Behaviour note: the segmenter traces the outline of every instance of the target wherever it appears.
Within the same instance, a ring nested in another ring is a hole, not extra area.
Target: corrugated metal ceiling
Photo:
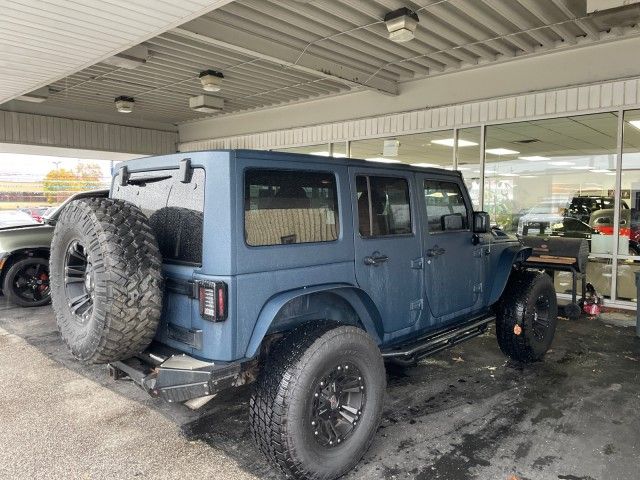
[[[226,103],[222,114],[275,106],[365,89],[393,94],[407,81],[573,46],[639,34],[636,22],[640,16],[640,7],[633,5],[606,15],[586,15],[584,0],[374,0],[238,0],[168,32],[144,42],[152,54],[147,63],[134,70],[121,69],[101,63],[85,69],[52,84],[54,92],[46,103],[96,111],[114,112],[113,98],[120,95],[134,96],[136,102],[134,115],[142,119],[174,123],[205,117],[188,108],[188,97],[203,93],[197,76],[200,71],[211,68],[225,74],[223,90],[215,95],[223,97]],[[386,13],[404,5],[418,12],[420,20],[415,39],[402,44],[389,41],[383,19]],[[103,34],[99,30],[94,40],[99,44]]]
[[[152,2],[143,0],[0,0],[0,103],[64,77],[85,67],[223,5],[229,1],[219,0],[156,0]]]

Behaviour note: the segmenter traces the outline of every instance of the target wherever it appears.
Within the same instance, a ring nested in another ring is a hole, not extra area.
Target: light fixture
[[[135,101],[133,97],[125,96],[118,96],[114,101],[116,108],[119,113],[131,113],[134,107]]]
[[[218,112],[224,108],[224,100],[223,98],[207,95],[200,95],[196,96],[190,97],[189,101],[189,105],[192,110],[202,113],[214,113]]]
[[[520,153],[520,152],[504,148],[494,148],[492,149],[486,149],[485,152],[490,154],[499,155],[515,155]]]
[[[589,170],[593,168],[592,166],[584,165],[581,165],[577,166],[572,166],[571,169],[578,170]]]
[[[558,166],[568,166],[575,165],[575,163],[574,162],[566,161],[552,161],[554,162],[549,162],[549,165]]]
[[[216,92],[221,90],[224,76],[222,73],[214,70],[205,70],[200,73],[199,76],[200,81],[204,90],[210,92]]]
[[[628,123],[635,127],[635,128],[640,129],[640,120],[632,120],[628,122]]]
[[[35,103],[41,103],[47,100],[50,92],[48,87],[43,87],[28,93],[22,95],[15,98],[17,100],[30,102]]]
[[[149,49],[142,45],[138,45],[126,50],[104,60],[103,63],[104,63],[121,68],[128,69],[134,69],[145,64],[150,57]]]
[[[590,172],[595,173],[608,173],[611,171],[607,169],[591,169]]]
[[[538,178],[538,176],[536,175],[521,175],[520,178]]]
[[[386,14],[384,19],[389,35],[389,40],[400,43],[412,40],[415,36],[415,31],[419,21],[418,15],[412,10],[406,7],[403,7]]]
[[[518,177],[519,175],[515,173],[500,173],[499,176],[508,177]]]
[[[446,139],[433,140],[429,143],[452,147],[454,146],[454,139],[452,138],[448,138]],[[458,139],[458,147],[462,147],[475,146],[479,144],[477,143],[461,139]]]
[[[347,154],[337,153],[333,153],[332,155],[327,151],[317,151],[315,152],[310,152],[310,155],[320,156],[327,157],[331,156],[335,158],[345,158]]]
[[[548,157],[540,156],[534,155],[536,156],[525,156],[517,157],[522,160],[533,161],[539,161],[550,160],[550,158]]]
[[[430,163],[412,163],[411,166],[425,168],[440,168],[441,166],[436,164]]]
[[[367,161],[381,163],[387,163],[391,164],[398,163],[402,163],[400,160],[383,158],[384,157],[376,157],[372,158],[366,158],[365,160]]]

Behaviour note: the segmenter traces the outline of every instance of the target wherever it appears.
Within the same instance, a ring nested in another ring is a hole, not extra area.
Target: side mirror
[[[490,218],[488,212],[479,211],[481,212],[473,212],[473,233],[488,233],[490,230]]]
[[[449,214],[441,216],[441,221],[442,225],[441,226],[443,231],[458,231],[463,229],[464,223],[462,214],[457,213],[455,214]]]

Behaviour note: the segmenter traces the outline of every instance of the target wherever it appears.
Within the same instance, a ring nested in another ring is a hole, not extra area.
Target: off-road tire
[[[90,198],[72,201],[59,217],[54,231],[50,257],[50,266],[52,302],[61,336],[75,357],[86,363],[101,364],[128,358],[144,350],[152,340],[158,327],[162,304],[162,280],[161,271],[162,261],[157,242],[145,216],[139,208],[129,202],[106,198]],[[92,309],[84,320],[72,312],[65,284],[65,264],[69,249],[74,241],[83,245],[93,270]]]
[[[498,343],[502,352],[517,361],[528,363],[540,360],[548,350],[553,340],[557,322],[558,307],[556,294],[553,283],[548,275],[534,270],[514,270],[511,275],[506,288],[496,308],[496,332]],[[545,315],[547,322],[542,322]],[[543,316],[542,310],[546,310]]]
[[[16,276],[25,268],[31,265],[42,265],[46,270],[46,274],[48,278],[48,259],[39,257],[27,257],[16,261],[10,265],[4,278],[2,290],[5,297],[13,304],[23,307],[33,307],[44,306],[51,302],[51,298],[50,291],[45,297],[40,300],[28,300],[20,296],[15,290],[15,286]]]
[[[273,346],[261,369],[250,400],[250,421],[252,434],[259,448],[266,456],[268,460],[286,475],[295,479],[328,480],[337,478],[353,468],[367,451],[378,427],[383,407],[386,378],[384,365],[379,349],[368,334],[362,330],[353,326],[317,325],[298,327]],[[357,366],[365,383],[365,401],[357,426],[341,444],[330,448],[320,445],[316,440],[310,418],[314,391],[324,374],[342,362],[348,362]]]

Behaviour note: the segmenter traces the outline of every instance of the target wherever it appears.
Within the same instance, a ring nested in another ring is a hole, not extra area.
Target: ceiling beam
[[[307,52],[302,55],[300,49],[288,46],[265,37],[259,36],[214,20],[209,18],[199,18],[171,31],[173,34],[186,38],[278,64],[321,77],[337,80],[353,87],[362,87],[389,95],[398,95],[398,86],[396,82],[379,77],[370,78],[371,74]]]

